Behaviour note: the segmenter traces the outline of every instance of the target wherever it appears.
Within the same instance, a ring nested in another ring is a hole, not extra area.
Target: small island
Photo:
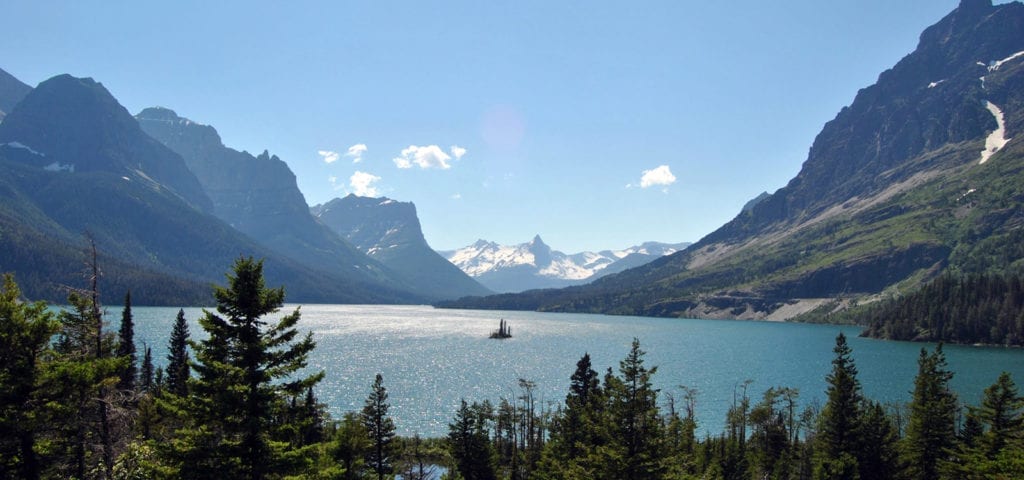
[[[489,338],[494,339],[506,339],[512,337],[510,328],[505,320],[501,318],[499,326],[499,329],[491,332]]]

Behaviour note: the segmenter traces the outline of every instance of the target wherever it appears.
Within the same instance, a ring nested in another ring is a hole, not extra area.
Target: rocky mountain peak
[[[44,161],[72,167],[75,172],[106,172],[150,183],[153,188],[170,190],[195,207],[207,212],[212,209],[212,204],[181,157],[144,133],[138,123],[102,84],[90,78],[78,78],[64,74],[42,82],[25,97],[0,125],[0,143],[17,142],[43,154]]]
[[[552,263],[552,251],[550,247],[544,243],[539,234],[537,234],[528,245],[528,250],[534,257],[534,265],[539,268],[544,268]]]

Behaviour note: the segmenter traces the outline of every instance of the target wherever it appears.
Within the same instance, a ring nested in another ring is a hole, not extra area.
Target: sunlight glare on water
[[[619,362],[628,352],[634,336],[647,353],[645,365],[659,367],[653,379],[664,407],[667,392],[681,398],[680,384],[697,389],[697,420],[702,431],[720,432],[734,394],[747,379],[752,381],[747,391],[754,404],[768,387],[798,387],[801,404],[824,401],[825,377],[829,372],[835,335],[842,330],[848,337],[866,395],[883,403],[908,401],[920,348],[934,345],[856,339],[861,328],[781,323],[672,319],[530,312],[443,310],[422,306],[302,305],[300,329],[313,332],[317,347],[309,359],[309,371],[325,370],[326,376],[316,391],[334,418],[362,408],[376,373],[382,373],[398,431],[402,435],[444,436],[462,397],[470,401],[512,399],[522,394],[518,379],[535,381],[538,403],[552,409],[564,399],[576,363],[584,353],[590,353],[594,369],[602,376],[609,366],[617,371]],[[983,390],[1004,370],[1024,379],[1024,351],[1015,349],[945,346],[950,368],[957,373],[952,383],[964,401],[976,404]],[[151,346],[156,364],[166,364],[166,343],[178,308],[134,307],[137,341]],[[513,337],[502,341],[487,338],[503,317],[511,325]],[[204,336],[197,323],[203,309],[189,308],[185,310],[194,340]],[[115,323],[121,312],[113,307],[107,315]],[[289,305],[281,313],[290,312],[297,306]]]

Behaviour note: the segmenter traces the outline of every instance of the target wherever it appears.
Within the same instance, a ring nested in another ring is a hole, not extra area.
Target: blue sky
[[[880,73],[914,49],[920,32],[957,6],[957,0],[822,0],[699,2],[468,1],[458,2],[325,1],[321,2],[4,1],[4,39],[0,44],[0,67],[31,85],[61,73],[92,77],[104,84],[133,115],[147,106],[165,106],[197,122],[214,125],[228,147],[258,153],[266,149],[289,163],[310,205],[355,192],[415,202],[428,243],[439,249],[458,248],[481,238],[507,244],[527,241],[538,233],[553,247],[566,252],[621,248],[647,241],[695,241],[732,218],[750,197],[780,188],[797,173],[818,130]]]

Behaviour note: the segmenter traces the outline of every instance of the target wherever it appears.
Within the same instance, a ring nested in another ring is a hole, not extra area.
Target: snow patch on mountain
[[[638,266],[661,256],[672,254],[684,248],[689,244],[667,244],[650,242],[620,250],[587,251],[569,255],[550,248],[537,236],[531,242],[507,246],[483,240],[453,251],[443,251],[439,253],[466,273],[495,291],[520,291],[535,288],[546,288],[585,283],[607,274]],[[619,268],[615,268],[617,263],[628,258]]]
[[[997,128],[988,135],[985,142],[985,148],[981,153],[979,164],[983,164],[995,153],[1005,146],[1010,139],[1005,137],[1005,125],[1004,114],[996,105],[989,101],[986,101],[986,107],[995,118],[997,123]]]
[[[990,62],[987,68],[989,72],[995,71],[999,69],[1002,65],[1006,63],[1014,60],[1021,57],[1024,57],[1024,51],[1019,51],[1001,60],[995,61]]]
[[[5,146],[18,149],[24,150],[34,155],[38,156],[45,157],[45,154],[41,153],[20,142],[14,141],[0,144],[0,146]]]

